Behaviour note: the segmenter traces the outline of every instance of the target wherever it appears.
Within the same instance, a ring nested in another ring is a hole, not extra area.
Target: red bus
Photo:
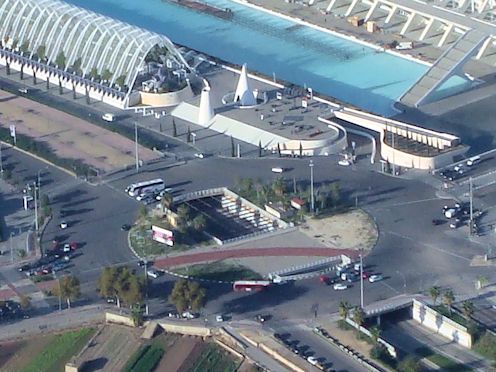
[[[244,291],[260,291],[270,286],[271,282],[270,281],[254,280],[245,280],[247,281],[242,280],[240,281],[235,281],[233,285],[233,290],[237,292]]]

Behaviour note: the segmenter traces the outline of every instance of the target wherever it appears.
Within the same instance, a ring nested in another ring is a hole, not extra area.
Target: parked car
[[[363,272],[362,273],[362,278],[364,279],[368,279],[372,274],[369,272],[365,271]]]
[[[263,314],[257,314],[255,317],[255,319],[261,323],[263,323],[269,320],[271,316],[267,314],[261,315]]]
[[[63,220],[60,224],[60,228],[63,229],[69,228],[68,227],[68,223],[64,221]]]
[[[346,290],[348,287],[348,285],[343,283],[336,283],[335,285],[334,283],[333,289],[336,290]]]
[[[193,155],[197,158],[203,159],[204,158],[204,154],[202,153],[196,153]]]
[[[369,277],[369,282],[372,283],[383,280],[383,276],[381,275],[373,275]]]
[[[67,244],[64,244],[63,248],[63,252],[70,252],[71,250],[70,244],[69,243],[65,243]]]
[[[25,264],[21,266],[18,268],[19,273],[20,272],[25,272],[31,269],[31,265],[27,264]]]
[[[338,161],[338,165],[345,166],[350,166],[351,164],[351,162],[350,161],[346,159],[343,159]]]
[[[199,315],[195,313],[191,313],[190,311],[186,311],[181,314],[183,318],[189,319],[193,319],[198,318]]]
[[[285,168],[279,167],[274,167],[270,170],[274,173],[283,173],[284,169]]]
[[[150,269],[148,270],[147,271],[147,276],[151,277],[155,279],[159,277],[161,274],[161,273],[154,269]]]
[[[224,319],[223,315],[217,315],[216,317],[216,321],[219,322],[223,322],[224,320]]]
[[[317,358],[313,357],[314,356],[309,356],[307,359],[307,360],[310,364],[314,365],[314,366],[318,364],[318,362]]]

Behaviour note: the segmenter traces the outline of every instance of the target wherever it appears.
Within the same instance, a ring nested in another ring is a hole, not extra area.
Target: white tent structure
[[[238,103],[242,106],[252,106],[256,105],[256,100],[252,90],[249,84],[247,73],[246,64],[243,65],[236,89],[234,98],[234,102]]]
[[[214,117],[214,111],[210,99],[210,87],[204,87],[201,92],[200,105],[198,115],[198,124],[203,126],[207,126]]]

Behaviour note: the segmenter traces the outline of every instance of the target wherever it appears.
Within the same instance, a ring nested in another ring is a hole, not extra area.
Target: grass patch
[[[253,280],[262,279],[261,275],[254,271],[244,266],[240,265],[230,264],[222,262],[211,262],[213,263],[191,265],[191,266],[179,268],[173,270],[176,274],[186,275],[200,279],[229,281],[244,280]]]
[[[468,327],[469,325],[467,321],[464,317],[457,313],[453,311],[450,313],[449,309],[444,305],[438,305],[433,307],[434,311],[435,310],[444,316],[450,319],[463,326]]]
[[[158,343],[151,343],[153,344],[144,345],[139,348],[131,357],[126,364],[123,370],[125,372],[152,371],[157,365],[162,357],[164,353],[164,348]]]
[[[486,331],[481,337],[477,339],[473,347],[474,350],[486,358],[496,361],[496,336]]]
[[[60,371],[64,370],[64,366],[88,341],[95,331],[93,328],[83,328],[79,330],[66,332],[58,335],[47,345],[43,351],[32,359],[22,370],[24,372],[45,372]]]
[[[463,364],[458,363],[451,359],[435,352],[431,349],[427,347],[422,347],[415,350],[416,353],[419,357],[427,359],[438,366],[444,371],[462,372],[465,371],[473,371]]]
[[[189,370],[189,372],[232,372],[236,371],[240,364],[240,361],[236,359],[230,354],[213,343],[209,343],[205,349]]]
[[[340,319],[338,322],[338,328],[342,330],[348,331],[352,331],[356,329],[355,328],[349,324],[343,319]]]

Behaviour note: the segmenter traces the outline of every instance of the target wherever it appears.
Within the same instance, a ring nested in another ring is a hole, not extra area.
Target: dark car
[[[271,318],[271,316],[266,314],[257,314],[255,317],[255,319],[261,323],[263,323],[267,321]]]
[[[22,272],[27,271],[31,269],[31,265],[27,264],[25,264],[21,266],[18,269],[19,272]]]
[[[131,225],[127,224],[125,224],[121,226],[121,230],[124,231],[129,231],[131,229]]]

